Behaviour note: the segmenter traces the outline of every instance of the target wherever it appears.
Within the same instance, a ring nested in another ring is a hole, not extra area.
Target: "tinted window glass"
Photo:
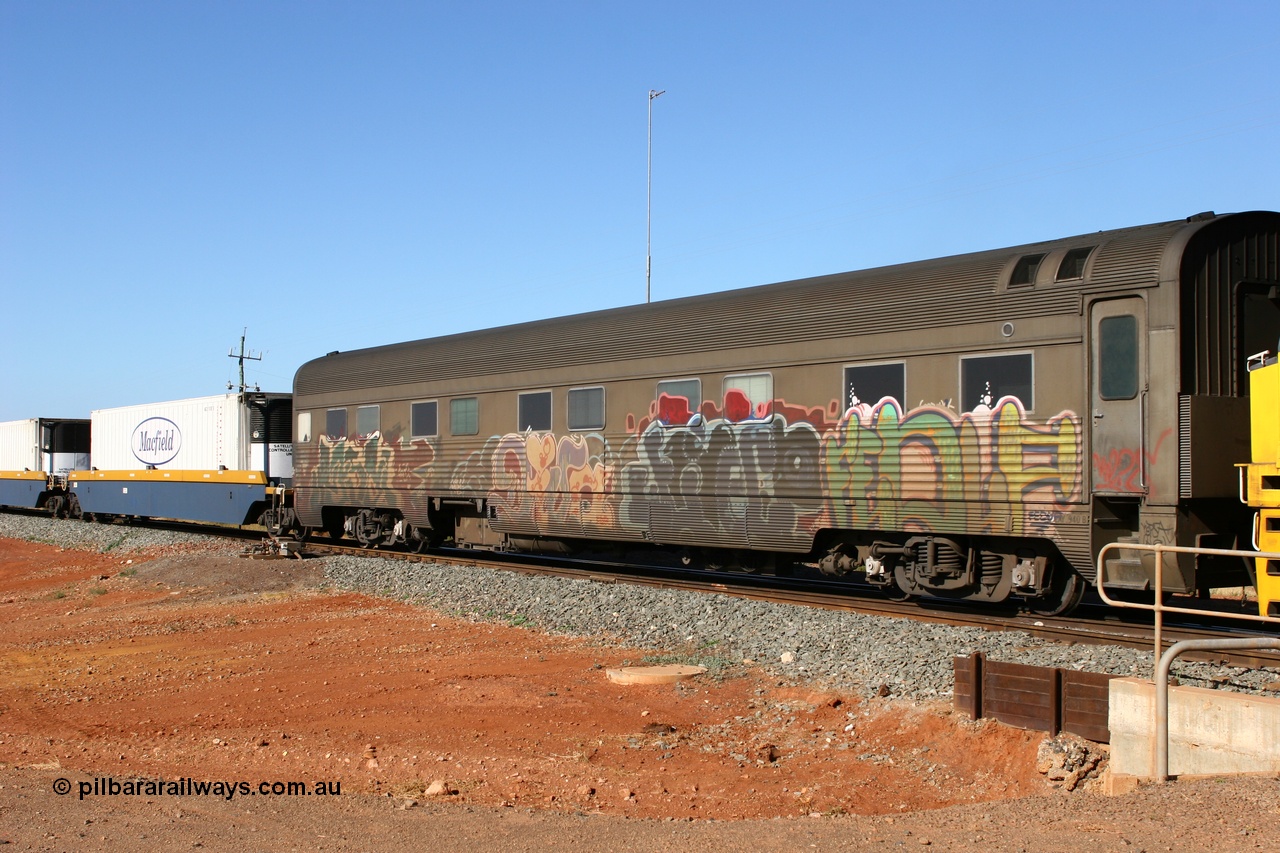
[[[438,413],[437,401],[413,403],[411,407],[411,437],[432,437],[437,435],[438,426],[437,421]]]
[[[702,403],[700,379],[686,379],[684,380],[671,380],[659,382],[657,386],[658,402],[658,421],[666,425],[683,425],[688,424],[693,415],[697,413]]]
[[[549,431],[551,427],[551,392],[521,393],[518,400],[518,431]]]
[[[1017,398],[1028,412],[1034,408],[1033,381],[1033,362],[1031,353],[966,358],[961,360],[961,411],[970,411],[980,405],[992,406],[1003,397],[1009,396]]]
[[[331,409],[326,411],[326,428],[325,435],[331,440],[341,440],[346,438],[347,434],[347,413],[345,409]]]
[[[474,398],[462,398],[450,401],[451,433],[455,435],[473,435],[478,433],[478,400]]]
[[[1010,286],[1029,285],[1034,283],[1039,267],[1045,256],[1043,253],[1023,256],[1019,259],[1015,266],[1010,279]]]
[[[844,373],[844,404],[845,408],[861,403],[873,406],[885,397],[889,397],[903,404],[905,397],[905,365],[901,363],[853,366],[846,367]]]
[[[601,387],[570,389],[567,396],[568,406],[568,425],[571,430],[601,429],[605,426],[604,389]]]
[[[1076,279],[1083,277],[1085,264],[1090,254],[1093,250],[1092,246],[1068,250],[1059,266],[1056,276],[1057,281]]]
[[[1133,399],[1137,394],[1139,374],[1137,320],[1132,314],[1102,318],[1099,324],[1099,394],[1105,400]]]
[[[380,430],[379,406],[363,406],[357,408],[357,437],[364,440]]]

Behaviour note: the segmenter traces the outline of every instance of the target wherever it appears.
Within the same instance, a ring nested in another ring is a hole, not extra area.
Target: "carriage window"
[[[551,391],[523,393],[518,395],[518,431],[549,431],[551,427]]]
[[[311,440],[311,412],[302,412],[298,414],[297,425],[297,443],[309,443]]]
[[[1009,355],[984,356],[961,358],[961,411],[971,411],[979,405],[993,406],[1002,397],[1015,397],[1021,402],[1024,410],[1030,411],[1034,409],[1033,382],[1033,358],[1031,353],[1020,353]]]
[[[380,421],[379,406],[378,405],[357,407],[357,438],[366,439],[379,432],[380,428]]]
[[[725,418],[732,422],[763,419],[769,416],[773,397],[772,390],[772,375],[767,373],[727,376],[722,385]]]
[[[451,434],[456,435],[474,435],[478,433],[478,399],[473,397],[450,400]]]
[[[347,413],[346,409],[331,409],[326,411],[326,427],[325,434],[328,439],[332,441],[342,440],[347,437]]]
[[[665,425],[686,425],[698,411],[701,405],[701,383],[699,379],[664,380],[657,384],[658,412],[658,421]]]
[[[1139,371],[1138,354],[1137,318],[1133,315],[1120,315],[1103,318],[1099,323],[1099,394],[1103,400],[1115,400],[1132,399],[1137,396]]]
[[[1040,266],[1046,254],[1025,255],[1018,260],[1012,272],[1009,283],[1009,287],[1025,286],[1033,284]]]
[[[890,397],[901,405],[905,399],[905,364],[895,363],[850,366],[844,368],[844,405],[846,409],[860,403],[874,406],[883,398]]]
[[[570,430],[603,429],[605,422],[604,387],[569,389],[567,397],[568,407],[568,426]]]
[[[438,433],[438,408],[436,400],[427,402],[417,402],[411,404],[411,438],[435,437]]]
[[[1069,250],[1064,256],[1058,268],[1055,280],[1060,281],[1083,278],[1085,264],[1094,247],[1084,247]]]

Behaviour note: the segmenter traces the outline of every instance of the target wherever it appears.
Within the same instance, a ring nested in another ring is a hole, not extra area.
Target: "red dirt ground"
[[[958,849],[1094,849],[1093,843],[1171,838],[1233,850],[1263,846],[1276,789],[1273,779],[1200,789],[1181,785],[1131,794],[1129,809],[1098,796],[1055,792],[1035,768],[1039,734],[954,717],[945,706],[913,706],[785,685],[741,664],[673,686],[620,686],[607,681],[605,668],[643,662],[646,653],[499,624],[469,622],[389,600],[323,590],[317,561],[258,561],[204,548],[117,557],[0,539],[0,842],[18,849],[117,849],[129,838],[158,837],[174,846],[237,849],[418,849],[425,831],[442,848],[723,850],[854,849],[881,843]],[[341,784],[341,798],[77,797],[78,786],[106,777],[119,781],[177,779]],[[72,795],[50,793],[59,777],[71,781]],[[820,821],[739,820],[823,815]]]
[[[0,549],[0,611],[7,626],[0,654],[0,762],[122,777],[336,781],[344,792],[381,792],[413,797],[439,779],[459,802],[656,817],[742,818],[840,812],[878,814],[1043,793],[1045,780],[1034,768],[1038,734],[957,719],[944,710],[897,706],[866,707],[850,696],[786,687],[746,669],[722,680],[706,676],[676,685],[618,686],[606,679],[605,668],[643,661],[645,651],[606,647],[520,628],[448,618],[414,606],[354,594],[320,592],[315,562],[250,560],[198,551],[146,561],[5,541]]]

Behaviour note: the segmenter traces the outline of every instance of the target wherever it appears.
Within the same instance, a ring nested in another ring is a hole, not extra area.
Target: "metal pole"
[[[1164,552],[1162,547],[1157,544],[1155,551],[1155,564],[1154,568],[1155,582],[1154,609],[1154,660],[1158,663],[1163,653],[1163,627],[1164,617],[1163,594],[1163,566]]]
[[[651,302],[651,188],[652,166],[652,103],[654,99],[665,93],[665,90],[659,91],[650,89],[648,93],[648,144],[647,197],[647,238],[646,261],[646,303]]]
[[[1211,651],[1245,649],[1280,649],[1280,639],[1254,639],[1199,640],[1187,640],[1176,643],[1159,658],[1153,685],[1156,692],[1155,746],[1154,757],[1156,783],[1163,784],[1169,780],[1169,676],[1173,661],[1186,651]]]

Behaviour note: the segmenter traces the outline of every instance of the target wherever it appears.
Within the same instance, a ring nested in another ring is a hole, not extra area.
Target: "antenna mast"
[[[245,361],[249,360],[258,361],[262,361],[262,353],[255,354],[250,350],[246,350],[245,346],[247,333],[247,327],[245,327],[240,338],[240,346],[238,354],[234,349],[229,350],[228,357],[237,359],[239,368],[239,383],[238,390],[242,395],[246,390],[244,371]]]

